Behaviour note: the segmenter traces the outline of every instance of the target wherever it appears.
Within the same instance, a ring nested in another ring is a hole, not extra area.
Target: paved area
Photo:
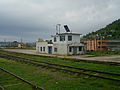
[[[56,55],[46,54],[37,53],[36,50],[32,50],[20,49],[6,49],[4,50],[10,51],[23,53],[32,54],[46,56],[58,57],[63,58],[68,58],[72,59],[70,58],[76,59],[89,60],[101,61],[114,62],[119,62],[120,64],[120,55],[112,55],[104,56],[92,57],[88,56],[90,55],[86,55],[72,56],[60,56]]]

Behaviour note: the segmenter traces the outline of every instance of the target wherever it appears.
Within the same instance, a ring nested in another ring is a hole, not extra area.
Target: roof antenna
[[[57,24],[56,27],[56,34],[60,34],[60,30],[61,24]]]
[[[58,33],[58,26],[56,24],[56,36]]]
[[[61,24],[57,24],[58,28],[58,32],[60,35],[60,30]]]

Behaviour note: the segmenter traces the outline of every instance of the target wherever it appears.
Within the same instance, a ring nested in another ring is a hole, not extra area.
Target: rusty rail
[[[41,90],[45,90],[45,89],[39,86],[35,85],[32,83],[26,80],[21,77],[16,75],[9,71],[5,69],[0,67],[0,70],[8,74],[13,76],[19,80],[31,86],[32,86],[32,88],[36,90],[37,89]],[[2,87],[1,88],[2,90],[6,90]]]
[[[120,80],[118,79],[110,78],[102,76],[91,74],[89,74],[82,72],[75,71],[67,69],[61,69],[63,68],[62,67],[66,67],[69,68],[67,67],[72,68],[74,67],[59,65],[61,66],[61,68],[55,67],[54,67],[52,63],[51,65],[53,66],[45,65],[41,64],[37,62],[31,60],[31,61],[28,59],[18,57],[14,56],[7,55],[3,54],[5,55],[0,55],[0,57],[2,57],[8,59],[17,61],[22,62],[27,64],[31,64],[35,66],[39,66],[45,68],[49,68],[61,71],[69,72],[75,74],[82,75],[80,74],[84,75],[88,75],[87,76],[100,78],[109,80],[116,81],[120,82]],[[77,69],[85,71],[89,71],[99,73],[106,74],[110,74],[119,76],[119,74],[117,74],[106,72],[97,71],[93,70],[89,70],[77,68],[73,68],[76,69]]]

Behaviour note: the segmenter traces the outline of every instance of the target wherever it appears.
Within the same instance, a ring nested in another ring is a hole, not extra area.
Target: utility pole
[[[21,39],[21,45],[22,43],[22,37]]]
[[[7,44],[6,46],[7,42],[6,44],[6,39],[4,39],[4,45],[6,48]]]
[[[101,49],[100,47],[101,50],[99,51],[102,51],[102,39],[103,41],[102,36],[101,34],[101,45],[100,43]]]
[[[4,39],[4,42],[6,42],[6,39]]]
[[[21,39],[21,43],[20,47],[22,48],[23,46],[22,41],[22,37]]]

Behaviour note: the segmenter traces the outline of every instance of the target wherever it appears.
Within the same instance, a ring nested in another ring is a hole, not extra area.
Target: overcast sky
[[[38,38],[49,39],[50,39],[50,36],[56,32],[55,28],[56,24],[61,24],[61,32],[63,32],[65,31],[63,27],[63,25],[67,24],[72,31],[73,32],[82,34],[86,34],[92,31],[95,31],[106,26],[108,24],[120,18],[120,0],[0,0],[0,41],[2,41],[5,39],[8,41],[12,41],[16,40],[20,41],[20,38],[23,38],[23,41],[28,42],[32,41],[36,41]]]

